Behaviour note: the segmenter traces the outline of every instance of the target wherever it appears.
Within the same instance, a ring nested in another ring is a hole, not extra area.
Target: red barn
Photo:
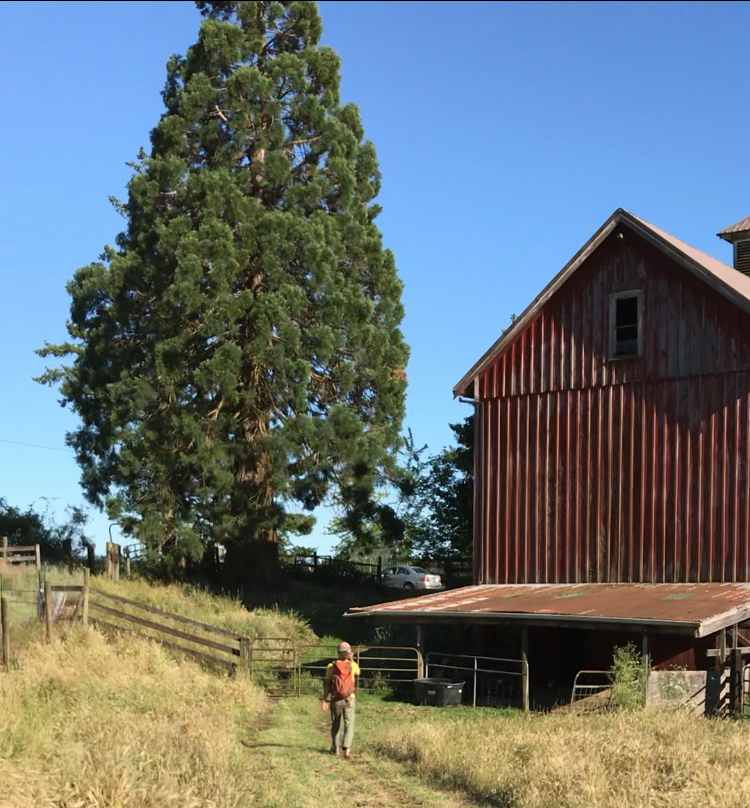
[[[474,587],[352,610],[349,615],[381,622],[411,622],[420,626],[457,624],[463,638],[474,636],[485,655],[508,656],[508,643],[516,642],[524,678],[524,704],[529,704],[529,680],[554,674],[562,682],[582,668],[608,664],[614,646],[637,631],[645,657],[656,667],[682,666],[706,670],[713,654],[718,682],[731,645],[736,697],[743,672],[741,624],[750,617],[750,217],[718,234],[734,245],[734,268],[724,264],[624,210],[618,208],[457,384],[453,392],[475,405]]]
[[[475,531],[475,579],[477,583],[680,582],[750,582],[750,276],[750,219],[720,234],[737,242],[737,270],[725,265],[625,211],[617,210],[455,387],[454,393],[475,400],[477,416]]]

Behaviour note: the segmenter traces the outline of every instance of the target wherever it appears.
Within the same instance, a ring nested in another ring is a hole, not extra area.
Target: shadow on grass
[[[327,756],[331,756],[330,750],[324,747],[317,745],[287,743],[271,742],[256,742],[240,741],[243,746],[250,749],[256,749],[273,748],[312,752]]]

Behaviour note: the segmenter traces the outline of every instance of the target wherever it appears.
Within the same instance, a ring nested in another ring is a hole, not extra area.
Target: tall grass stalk
[[[750,723],[701,719],[682,711],[624,711],[585,716],[566,714],[453,719],[437,710],[428,718],[383,724],[372,739],[379,751],[389,757],[409,763],[423,778],[468,792],[479,804],[509,808],[705,808],[746,808],[750,803]]]

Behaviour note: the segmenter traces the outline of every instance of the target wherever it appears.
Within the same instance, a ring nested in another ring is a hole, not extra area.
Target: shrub
[[[611,698],[613,706],[618,709],[632,710],[644,706],[646,681],[648,672],[640,653],[634,644],[630,643],[614,648],[613,663],[611,668],[612,678],[612,685]]]

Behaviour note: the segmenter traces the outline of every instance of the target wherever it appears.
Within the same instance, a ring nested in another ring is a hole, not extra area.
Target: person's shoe
[[[339,748],[335,747],[331,747],[330,752],[331,754],[335,756],[339,756],[340,752]]]
[[[351,759],[351,750],[346,748],[343,751],[343,755],[345,759]]]

